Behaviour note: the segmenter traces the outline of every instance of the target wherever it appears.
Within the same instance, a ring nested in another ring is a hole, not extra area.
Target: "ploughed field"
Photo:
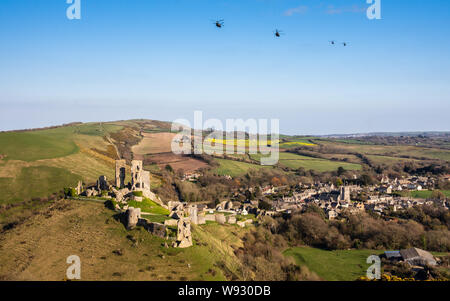
[[[136,145],[132,146],[132,151],[136,158],[144,159],[144,165],[156,165],[159,169],[163,169],[166,165],[170,165],[175,170],[182,170],[185,172],[192,172],[208,166],[209,165],[200,160],[185,156],[179,155],[173,153],[171,147],[172,140],[176,134],[167,132],[154,132],[150,133],[142,132],[142,140]]]
[[[167,152],[163,153],[157,153],[147,154],[143,157],[144,161],[144,165],[149,166],[149,170],[152,171],[150,165],[156,166],[155,172],[165,168],[166,165],[170,165],[175,171],[180,169],[186,172],[191,172],[195,171],[199,169],[208,167],[208,164],[204,161],[186,156],[174,154],[171,152]]]
[[[132,147],[133,153],[140,155],[150,154],[165,153],[171,153],[171,143],[176,134],[174,133],[164,133],[166,132],[158,133],[146,133],[142,133],[143,138],[140,143]]]

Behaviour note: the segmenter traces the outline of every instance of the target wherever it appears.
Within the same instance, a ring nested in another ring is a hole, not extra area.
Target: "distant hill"
[[[402,137],[400,136],[409,137],[421,137],[419,136],[428,137],[450,137],[450,131],[425,131],[423,132],[377,132],[365,133],[343,134],[318,135],[321,137],[336,138],[350,138],[374,136],[389,137]]]

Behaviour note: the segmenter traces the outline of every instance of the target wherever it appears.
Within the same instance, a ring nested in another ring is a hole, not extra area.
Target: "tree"
[[[374,182],[373,178],[371,176],[367,174],[363,174],[362,176],[361,174],[360,180],[362,184],[363,185],[365,186],[372,185]]]
[[[440,200],[445,200],[445,196],[441,191],[437,190],[436,190],[434,191],[433,191],[431,195],[431,199]]]
[[[279,186],[281,186],[281,182],[279,178],[275,177],[274,176],[271,180],[271,184],[276,187]]]
[[[69,188],[64,188],[64,195],[67,197],[74,197],[78,196],[78,195],[75,188],[71,188],[71,187]]]
[[[260,200],[258,203],[258,208],[262,210],[271,210],[272,206],[267,202],[263,200]]]
[[[337,174],[338,176],[342,176],[345,172],[345,169],[341,166],[339,166],[337,170]]]

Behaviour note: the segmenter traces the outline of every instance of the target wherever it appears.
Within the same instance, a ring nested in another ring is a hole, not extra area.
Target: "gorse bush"
[[[64,188],[64,193],[65,197],[74,197],[78,196],[78,195],[75,188]]]

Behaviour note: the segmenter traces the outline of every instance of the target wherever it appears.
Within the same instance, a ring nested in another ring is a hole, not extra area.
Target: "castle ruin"
[[[136,190],[138,188],[142,188],[143,176],[142,172],[143,170],[143,162],[139,160],[132,160],[131,163],[131,184],[132,190]]]
[[[125,184],[126,166],[126,160],[116,160],[115,163],[115,186],[120,189],[124,188]]]
[[[76,188],[77,194],[88,197],[94,197],[101,196],[108,199],[115,199],[114,209],[121,212],[121,220],[127,229],[132,229],[140,225],[154,235],[167,239],[167,225],[151,221],[141,217],[141,208],[129,207],[129,201],[142,202],[145,197],[150,199],[164,208],[169,209],[161,200],[160,198],[150,191],[151,183],[150,172],[143,169],[143,161],[139,160],[132,160],[130,169],[131,173],[131,182],[125,184],[127,168],[127,164],[126,160],[115,160],[115,185],[110,185],[107,181],[107,177],[103,175],[100,176],[95,184],[88,187],[83,191],[83,185],[80,180]],[[183,248],[192,246],[191,224],[205,223],[205,217],[200,222],[197,206],[186,207],[180,203],[176,203],[178,210],[171,213],[173,226],[177,226],[177,234],[173,244],[174,247]],[[185,213],[189,216],[185,218]],[[143,192],[141,194],[134,192]]]

